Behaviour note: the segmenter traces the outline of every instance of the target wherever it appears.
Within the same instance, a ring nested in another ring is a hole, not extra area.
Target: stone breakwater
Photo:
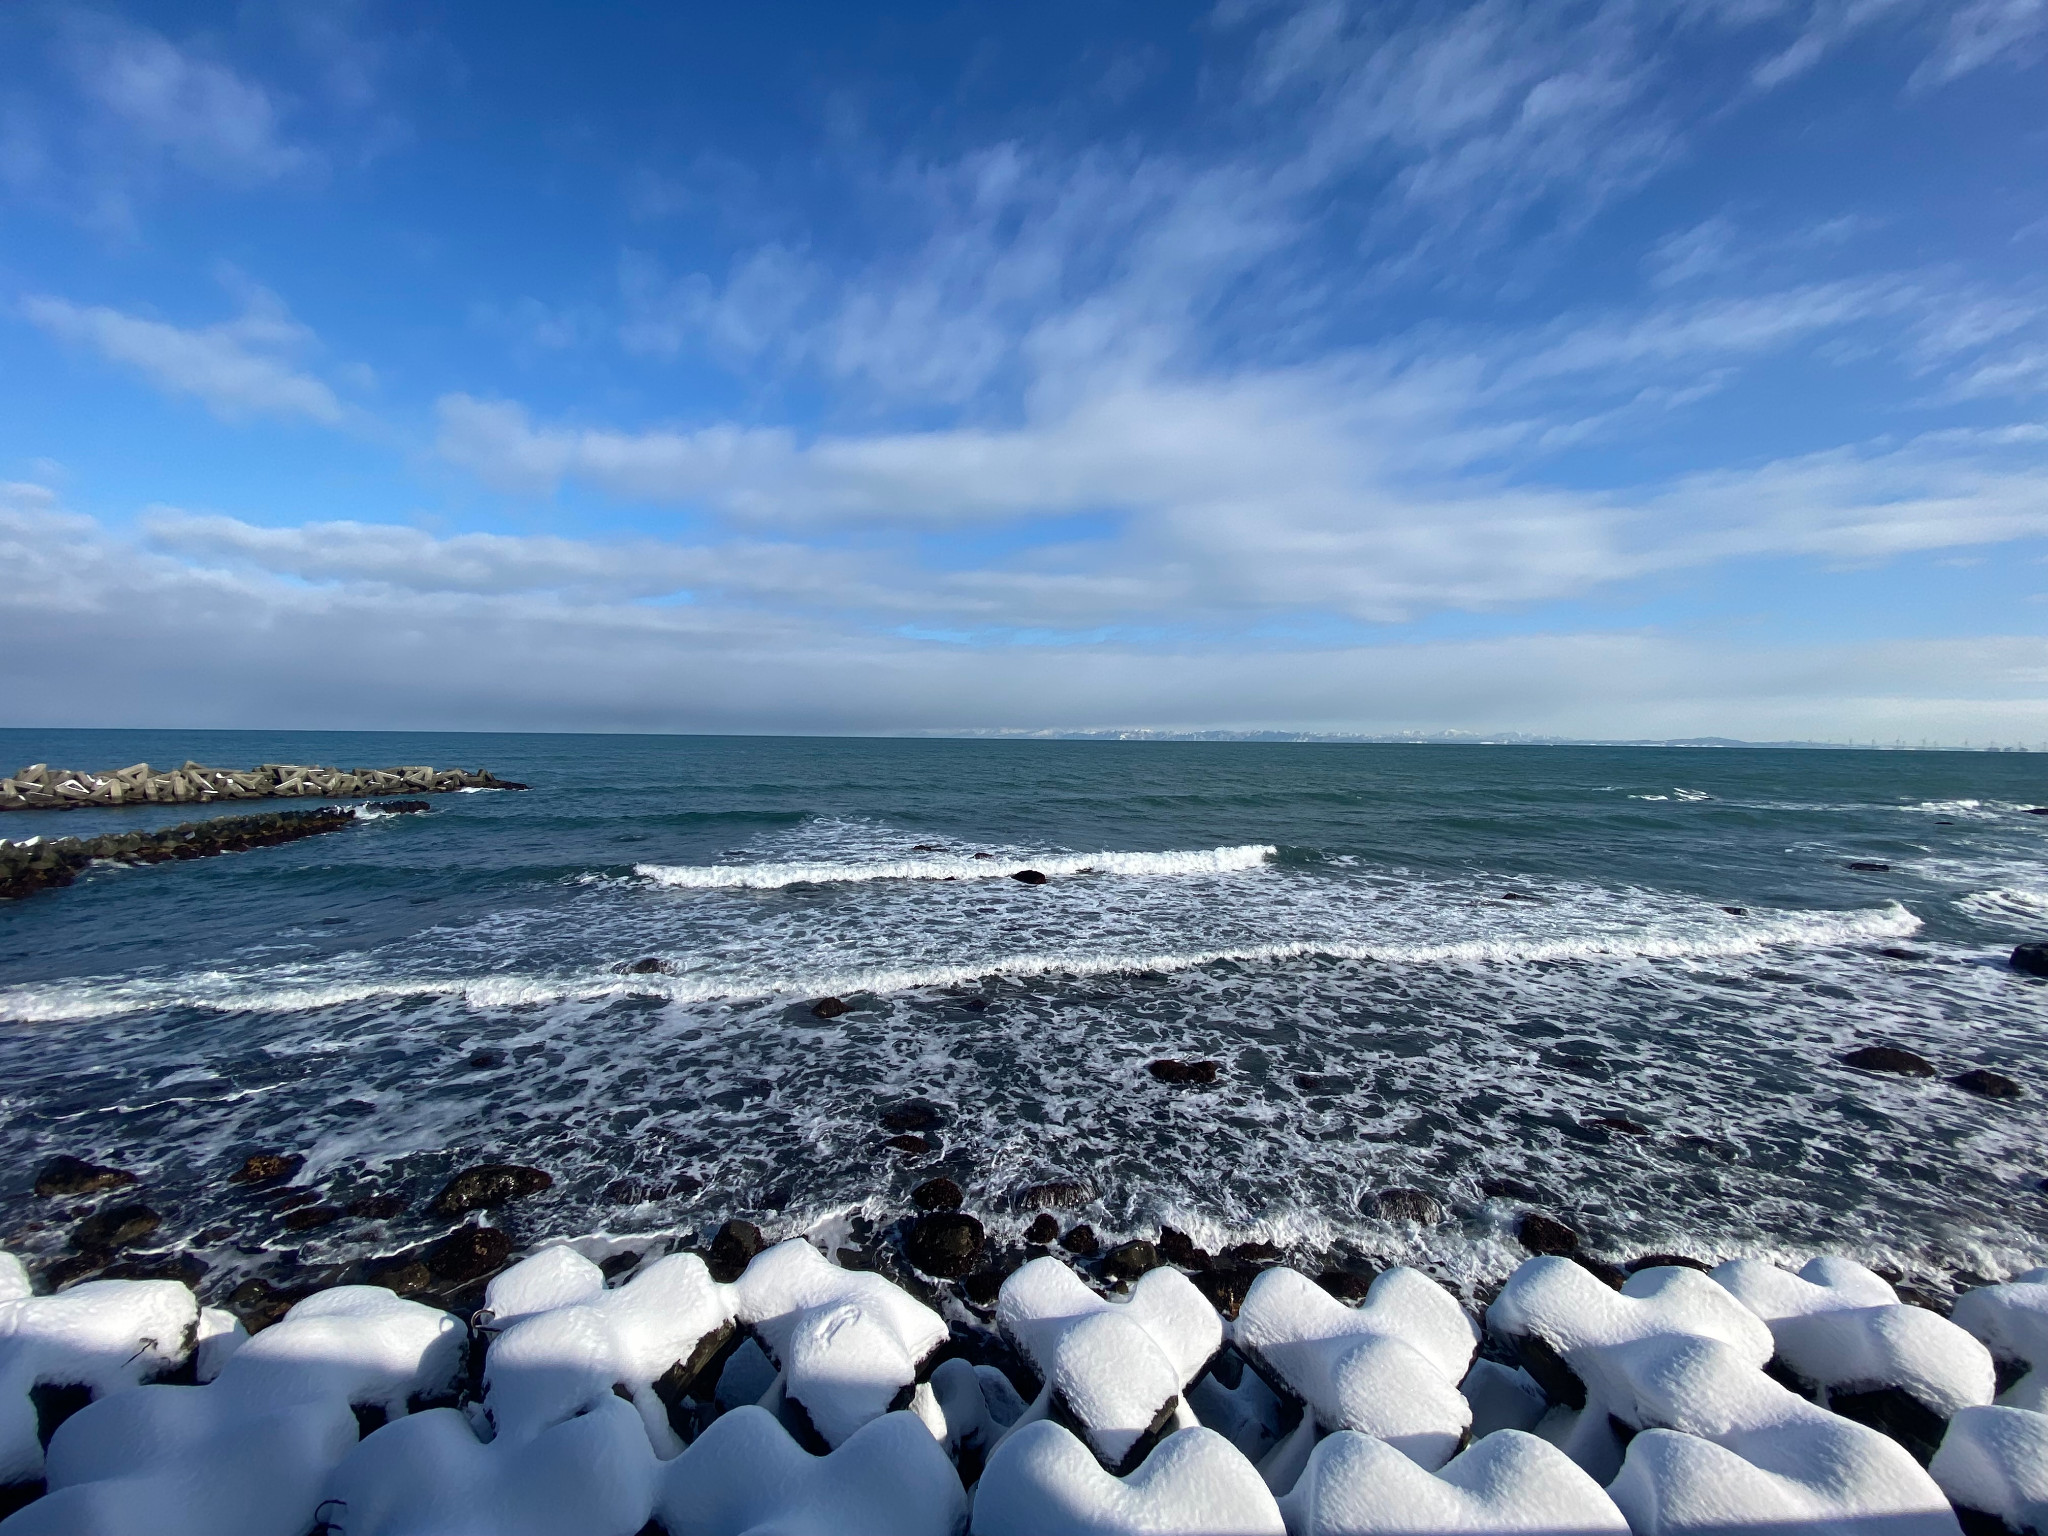
[[[163,830],[113,833],[91,838],[0,840],[0,899],[19,899],[42,889],[70,885],[87,866],[99,860],[141,865],[193,859],[277,845],[339,830],[354,823],[355,811],[330,806],[185,823]],[[426,810],[424,802],[414,802],[408,809]]]
[[[912,1194],[919,1212],[868,1244],[844,1221],[775,1242],[738,1220],[708,1235],[543,1243],[518,1258],[505,1231],[477,1217],[549,1188],[544,1170],[492,1163],[458,1172],[430,1203],[455,1228],[424,1249],[371,1261],[340,1284],[282,1292],[249,1280],[202,1306],[191,1282],[134,1264],[42,1294],[18,1257],[0,1252],[0,1512],[0,1535],[426,1536],[518,1531],[524,1536],[1065,1536],[1424,1536],[1507,1531],[1648,1536],[1763,1530],[1899,1536],[2048,1532],[2048,1268],[1923,1304],[1857,1262],[1824,1255],[1793,1272],[1766,1261],[1650,1253],[1617,1265],[1580,1256],[1568,1227],[1530,1212],[1518,1232],[1530,1256],[1479,1306],[1410,1266],[1323,1265],[1260,1243],[1210,1255],[1172,1228],[1105,1248],[1050,1217],[1076,1190],[1034,1185],[1040,1220],[999,1258],[957,1184],[938,1178]],[[61,1156],[37,1175],[39,1197],[104,1197],[75,1240],[126,1247],[155,1228],[128,1172]],[[234,1177],[254,1190],[291,1191],[301,1158],[258,1153]]]
[[[0,810],[99,808],[150,803],[189,803],[272,798],[345,799],[397,794],[442,793],[465,789],[525,789],[526,785],[499,779],[487,770],[435,769],[429,766],[345,770],[289,764],[264,764],[248,771],[211,768],[189,760],[177,769],[156,771],[147,762],[100,774],[34,764],[0,780]]]

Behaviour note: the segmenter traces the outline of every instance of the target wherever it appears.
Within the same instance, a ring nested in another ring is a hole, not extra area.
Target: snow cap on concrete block
[[[490,1327],[501,1332],[526,1316],[595,1299],[606,1289],[603,1269],[572,1248],[560,1245],[542,1249],[494,1277],[487,1286],[484,1307],[491,1314]]]
[[[610,1397],[579,1416],[550,1426],[526,1441],[480,1443],[462,1414],[453,1409],[432,1409],[388,1426],[363,1440],[335,1469],[325,1489],[327,1515],[349,1536],[636,1536],[648,1522],[659,1468],[634,1408]]]
[[[728,1334],[732,1316],[732,1290],[713,1281],[701,1258],[693,1254],[672,1254],[641,1268],[627,1284],[580,1302],[529,1315],[493,1339],[487,1352],[484,1377],[486,1410],[499,1436],[518,1443],[593,1407],[623,1386],[630,1393],[654,1452],[665,1459],[682,1448],[653,1385],[679,1364],[700,1367]]]
[[[322,1290],[293,1306],[283,1319],[234,1350],[209,1389],[275,1404],[334,1398],[346,1405],[376,1406],[393,1418],[405,1414],[412,1398],[437,1396],[453,1391],[462,1365],[467,1335],[461,1322],[444,1311],[398,1297],[386,1288],[357,1285]]]
[[[37,1386],[83,1385],[96,1397],[170,1373],[187,1360],[195,1344],[200,1309],[190,1289],[176,1281],[103,1280],[83,1283],[55,1296],[22,1294],[0,1303],[0,1485],[41,1478],[44,1454],[30,1392]]]
[[[299,1536],[308,1529],[329,1471],[357,1442],[358,1424],[346,1401],[334,1396],[279,1404],[222,1392],[214,1387],[151,1385],[105,1395],[69,1418],[53,1434],[48,1455],[48,1493],[0,1524],[7,1536]]]
[[[1323,1429],[1354,1429],[1387,1441],[1427,1469],[1439,1466],[1453,1454],[1471,1419],[1471,1408],[1458,1389],[1478,1341],[1478,1332],[1453,1295],[1416,1270],[1395,1266],[1375,1279],[1362,1306],[1349,1307],[1300,1274],[1284,1267],[1265,1270],[1251,1286],[1232,1331],[1233,1342],[1259,1370],[1299,1397]]]
[[[33,1286],[26,1270],[19,1257],[9,1252],[0,1251],[0,1302],[14,1301],[33,1295]]]
[[[967,1520],[967,1499],[956,1470],[925,1425],[908,1412],[890,1413],[869,1422],[829,1455],[817,1458],[801,1448],[771,1413],[761,1407],[743,1407],[719,1418],[659,1475],[655,1512],[668,1536],[742,1536],[751,1532],[781,1536],[955,1536]]]
[[[1996,1359],[2026,1364],[2030,1371],[1996,1400],[2000,1405],[2048,1413],[2048,1267],[2022,1273],[2006,1284],[1972,1289],[1958,1300],[1951,1316],[1956,1324],[1984,1343]]]
[[[1817,1407],[1762,1373],[1731,1346],[1705,1338],[1654,1337],[1589,1353],[1598,1370],[1588,1387],[1621,1421],[1645,1430],[1630,1441],[1622,1468],[1608,1490],[1638,1536],[1725,1530],[1768,1524],[1824,1529],[1851,1536],[1957,1536],[1955,1518],[1939,1488],[1907,1450],[1885,1435]]]
[[[1213,1371],[1205,1373],[1187,1392],[1184,1399],[1201,1425],[1224,1435],[1248,1459],[1257,1463],[1280,1442],[1284,1420],[1281,1401],[1255,1370],[1243,1368],[1236,1387],[1228,1389]]]
[[[1539,1438],[1506,1429],[1481,1439],[1432,1474],[1380,1440],[1343,1430],[1319,1442],[1297,1484],[1280,1502],[1290,1536],[1458,1536],[1462,1533],[1541,1532],[1549,1536],[1599,1533],[1603,1536],[1627,1536],[1629,1526],[1606,1492],[1559,1450]]]
[[[2013,1408],[1992,1406],[1966,1408],[1956,1414],[1927,1470],[1955,1506],[1997,1517],[2010,1529],[2048,1536],[2048,1415]]]
[[[943,1361],[915,1391],[911,1408],[957,1463],[963,1454],[985,1456],[1011,1424],[1022,1416],[1026,1406],[1008,1380],[998,1369],[956,1358]]]
[[[1981,1343],[1955,1324],[1926,1309],[1899,1304],[1889,1283],[1862,1266],[1844,1258],[1823,1257],[1812,1260],[1796,1275],[1758,1260],[1736,1260],[1717,1267],[1711,1277],[1761,1316],[1771,1329],[1779,1360],[1802,1380],[1837,1392],[1899,1387],[1944,1420],[1964,1407],[1991,1403],[1995,1388],[1993,1358]]]
[[[226,1361],[251,1338],[239,1317],[222,1309],[203,1307],[200,1312],[196,1336],[195,1377],[201,1385],[215,1380]]]
[[[1079,1439],[1057,1424],[1042,1420],[1016,1430],[997,1447],[976,1491],[972,1530],[975,1536],[1222,1536],[1281,1536],[1285,1529],[1280,1510],[1256,1469],[1221,1435],[1203,1428],[1184,1429],[1167,1437],[1134,1472],[1121,1480],[1107,1473]]]
[[[1540,1386],[1526,1371],[1483,1359],[1475,1361],[1459,1387],[1473,1411],[1470,1433],[1475,1441],[1501,1429],[1530,1430],[1543,1418],[1549,1406]]]
[[[1723,1342],[1758,1369],[1770,1359],[1775,1346],[1769,1329],[1759,1316],[1706,1274],[1679,1267],[1645,1269],[1629,1277],[1619,1293],[1570,1259],[1538,1256],[1519,1265],[1485,1314],[1488,1330],[1506,1338],[1537,1338],[1572,1364],[1578,1351],[1660,1336],[1702,1337]]]

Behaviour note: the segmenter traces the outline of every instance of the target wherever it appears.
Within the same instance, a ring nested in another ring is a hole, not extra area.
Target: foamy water
[[[1846,1251],[1930,1276],[2044,1261],[2046,1092],[1994,1106],[1940,1081],[1878,1079],[1838,1064],[1853,1044],[1899,1042],[1953,1070],[1988,1065],[2029,1082],[2048,1053],[2048,991],[2003,967],[2011,944],[2048,926],[2048,818],[2030,818],[2024,760],[1828,754],[1685,754],[1681,774],[1634,753],[992,746],[956,743],[614,743],[608,788],[589,785],[590,748],[519,737],[487,761],[534,792],[438,798],[427,816],[374,818],[326,840],[189,866],[107,871],[0,913],[0,1100],[11,1167],[63,1150],[136,1168],[165,1215],[165,1247],[194,1247],[228,1279],[322,1268],[438,1231],[423,1215],[295,1232],[222,1179],[250,1150],[297,1150],[330,1200],[397,1191],[418,1205],[453,1167],[485,1159],[539,1163],[557,1187],[503,1214],[519,1237],[683,1231],[738,1214],[783,1231],[857,1212],[885,1219],[934,1171],[957,1177],[998,1238],[1023,1224],[1009,1191],[1047,1177],[1084,1179],[1100,1196],[1084,1215],[1106,1234],[1150,1233],[1165,1219],[1212,1243],[1256,1237],[1415,1259],[1471,1287],[1509,1266],[1517,1201],[1484,1195],[1481,1180],[1514,1179],[1607,1251]],[[937,1106],[939,1153],[909,1166],[881,1145],[880,1110],[911,1097]],[[1432,1190],[1453,1216],[1431,1232],[1378,1221],[1371,1196],[1393,1185]],[[63,1229],[22,1192],[8,1195],[9,1245],[57,1253]],[[1161,1054],[1220,1061],[1213,1088],[1168,1088],[1143,1070]],[[355,742],[326,756],[435,762],[432,744]],[[126,762],[160,748],[30,754]],[[852,1004],[832,1021],[809,1011],[826,994]]]

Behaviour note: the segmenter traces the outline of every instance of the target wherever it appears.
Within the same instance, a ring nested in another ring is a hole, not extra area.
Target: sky
[[[2048,743],[2048,0],[1655,0],[1074,5],[148,3],[94,7],[12,0],[0,12],[0,703],[8,724],[881,733],[1016,730],[1514,731],[1579,736]]]

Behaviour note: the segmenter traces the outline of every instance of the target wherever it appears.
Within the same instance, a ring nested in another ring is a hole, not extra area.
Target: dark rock
[[[829,996],[819,1000],[812,1005],[811,1011],[814,1016],[827,1020],[839,1017],[851,1011],[851,1006],[837,996]]]
[[[108,1265],[101,1272],[103,1279],[174,1280],[196,1291],[211,1266],[189,1252],[165,1256],[151,1256],[126,1260]]]
[[[1937,1070],[1932,1063],[1913,1052],[1895,1046],[1867,1046],[1846,1053],[1841,1059],[1844,1064],[1861,1070],[1919,1077],[1932,1077]]]
[[[642,975],[667,973],[670,968],[667,962],[657,957],[650,956],[623,965],[618,969],[624,974]]]
[[[437,1282],[458,1285],[484,1278],[503,1268],[510,1260],[512,1246],[509,1236],[499,1228],[468,1224],[428,1245],[420,1258]]]
[[[2016,946],[2009,959],[2010,968],[2020,972],[2039,977],[2048,977],[2048,941],[2031,941]]]
[[[346,1209],[349,1216],[360,1219],[379,1220],[389,1220],[402,1215],[406,1208],[406,1202],[402,1197],[390,1194],[379,1194],[360,1198],[350,1203]]]
[[[83,1252],[103,1253],[132,1245],[153,1233],[162,1225],[161,1215],[147,1206],[137,1203],[112,1208],[82,1220],[73,1230],[71,1237],[73,1247]]]
[[[1390,1221],[1406,1221],[1432,1227],[1442,1220],[1443,1212],[1440,1202],[1427,1192],[1412,1188],[1390,1188],[1379,1193],[1374,1199],[1375,1212],[1382,1219]]]
[[[977,860],[989,860],[995,856],[987,852],[976,852],[971,856]]]
[[[35,1176],[34,1192],[38,1197],[80,1196],[137,1183],[135,1175],[120,1169],[91,1163],[68,1154],[60,1154],[47,1161]]]
[[[236,1286],[225,1298],[226,1307],[240,1318],[248,1332],[255,1333],[278,1321],[299,1301],[315,1293],[316,1287],[277,1288],[262,1278],[251,1278]]]
[[[1877,873],[1890,872],[1891,867],[1888,863],[1873,861],[1850,861],[1845,866],[1848,870],[1859,872]]]
[[[1620,1291],[1628,1275],[1622,1268],[1611,1263],[1575,1252],[1569,1255],[1571,1261],[1613,1289]]]
[[[2048,816],[2048,807],[2038,807],[2036,808],[2029,808],[2022,812],[2024,814],[2043,816]]]
[[[1549,1197],[1544,1191],[1524,1181],[1504,1176],[1483,1176],[1479,1181],[1481,1192],[1490,1198],[1506,1198],[1538,1203],[1546,1201]]]
[[[60,1290],[75,1281],[100,1274],[108,1264],[112,1255],[103,1251],[77,1252],[63,1257],[45,1267],[42,1276],[44,1284],[53,1291]]]
[[[1296,1088],[1305,1093],[1320,1095],[1332,1095],[1347,1092],[1352,1088],[1354,1080],[1348,1076],[1336,1074],[1296,1073],[1293,1078]]]
[[[1211,1262],[1210,1255],[1195,1244],[1188,1234],[1170,1226],[1163,1225],[1157,1246],[1160,1254],[1167,1262],[1184,1268],[1195,1269],[1207,1268]]]
[[[1324,1270],[1317,1278],[1317,1283],[1332,1296],[1348,1303],[1356,1303],[1365,1299],[1376,1276],[1370,1273],[1334,1268]]]
[[[972,1270],[984,1244],[984,1231],[980,1222],[969,1215],[954,1210],[923,1215],[912,1223],[904,1239],[904,1254],[911,1264],[925,1274],[944,1279],[963,1277]]]
[[[1955,1075],[1950,1080],[1954,1085],[1976,1095],[1990,1099],[2009,1100],[2023,1097],[2023,1090],[2016,1081],[1995,1071],[1979,1068]]]
[[[1923,1466],[1930,1460],[1943,1438],[1948,1425],[1941,1415],[1901,1388],[1892,1386],[1853,1392],[1830,1391],[1826,1405],[1828,1410],[1882,1432],[1906,1447]]]
[[[738,1279],[750,1261],[766,1247],[765,1241],[758,1227],[745,1221],[729,1220],[716,1231],[709,1248],[707,1263],[713,1278],[723,1283],[730,1283]]]
[[[910,1199],[922,1211],[947,1211],[959,1209],[964,1200],[964,1192],[954,1180],[943,1176],[925,1181],[912,1190]]]
[[[1586,1121],[1587,1125],[1619,1134],[1634,1136],[1646,1136],[1651,1134],[1650,1127],[1630,1119],[1618,1116],[1599,1116]]]
[[[315,1189],[303,1187],[290,1187],[285,1189],[272,1192],[270,1200],[273,1210],[286,1211],[318,1201],[321,1193]]]
[[[1115,1246],[1108,1251],[1102,1261],[1101,1272],[1107,1278],[1126,1281],[1135,1280],[1144,1274],[1159,1267],[1161,1262],[1158,1251],[1150,1241],[1135,1239]]]
[[[1746,907],[1731,905],[1725,905],[1720,908],[1726,913],[1737,916],[1745,916],[1749,914]]]
[[[1050,1213],[1042,1212],[1025,1229],[1023,1236],[1025,1242],[1040,1246],[1048,1246],[1059,1237],[1059,1223]]]
[[[606,1280],[610,1281],[630,1272],[640,1264],[642,1255],[630,1250],[623,1250],[609,1256],[601,1262],[600,1269]]]
[[[1079,1224],[1059,1238],[1060,1245],[1078,1256],[1087,1257],[1099,1251],[1099,1241],[1091,1226]]]
[[[1512,1341],[1519,1364],[1538,1384],[1552,1403],[1575,1409],[1584,1409],[1587,1399],[1587,1387],[1549,1341],[1537,1334],[1515,1335]]]
[[[1635,1257],[1622,1266],[1629,1275],[1645,1269],[1667,1267],[1682,1267],[1705,1272],[1714,1268],[1710,1264],[1690,1256],[1664,1253],[1657,1253]]]
[[[1147,1069],[1154,1078],[1165,1083],[1178,1085],[1211,1084],[1217,1081],[1221,1063],[1213,1060],[1187,1061],[1171,1059],[1158,1059],[1147,1063]]]
[[[990,1005],[990,1000],[980,996],[975,996],[964,999],[962,1006],[970,1011],[981,1012],[986,1010]]]
[[[1189,1278],[1217,1311],[1227,1318],[1234,1318],[1259,1271],[1254,1266],[1223,1264],[1196,1272]]]
[[[491,1209],[550,1188],[554,1181],[550,1175],[539,1169],[522,1165],[486,1164],[466,1169],[449,1180],[428,1206],[434,1214],[446,1217],[460,1216],[479,1209]]]
[[[1001,1286],[1007,1275],[999,1270],[984,1270],[968,1275],[961,1283],[963,1291],[970,1303],[978,1307],[992,1307],[999,1298]]]
[[[229,1182],[261,1187],[284,1183],[294,1176],[304,1164],[304,1157],[298,1154],[256,1153],[248,1157],[240,1169],[230,1177]]]
[[[341,1207],[325,1203],[301,1207],[285,1215],[284,1226],[289,1231],[305,1231],[327,1226],[341,1219],[345,1213]]]
[[[1221,1257],[1228,1261],[1243,1264],[1263,1264],[1278,1261],[1283,1257],[1283,1249],[1274,1244],[1261,1241],[1251,1241],[1231,1246],[1224,1250]]]
[[[1038,1210],[1053,1210],[1071,1208],[1087,1204],[1093,1197],[1093,1190],[1086,1184],[1072,1180],[1052,1180],[1028,1186],[1017,1192],[1016,1201],[1023,1209]]]
[[[1019,883],[1036,886],[1048,883],[1048,877],[1041,872],[1030,869],[1016,871],[1011,878]]]
[[[938,1106],[919,1098],[892,1106],[881,1113],[880,1122],[884,1128],[893,1132],[922,1132],[937,1129],[944,1124],[944,1113]]]
[[[1578,1234],[1566,1225],[1540,1213],[1528,1212],[1520,1218],[1516,1229],[1518,1240],[1532,1254],[1569,1256],[1577,1250],[1580,1240]]]
[[[414,799],[410,800],[402,799],[369,802],[365,808],[387,814],[414,814],[427,812],[430,808],[427,801]]]
[[[372,1259],[365,1264],[363,1272],[364,1283],[384,1287],[401,1296],[409,1296],[428,1290],[434,1283],[434,1275],[418,1254],[408,1253]]]
[[[924,1136],[912,1134],[901,1134],[886,1139],[882,1145],[912,1158],[926,1154],[934,1150],[934,1144]]]
[[[1904,962],[1916,962],[1924,960],[1928,957],[1925,953],[1901,947],[1882,947],[1877,952],[1883,957]]]

